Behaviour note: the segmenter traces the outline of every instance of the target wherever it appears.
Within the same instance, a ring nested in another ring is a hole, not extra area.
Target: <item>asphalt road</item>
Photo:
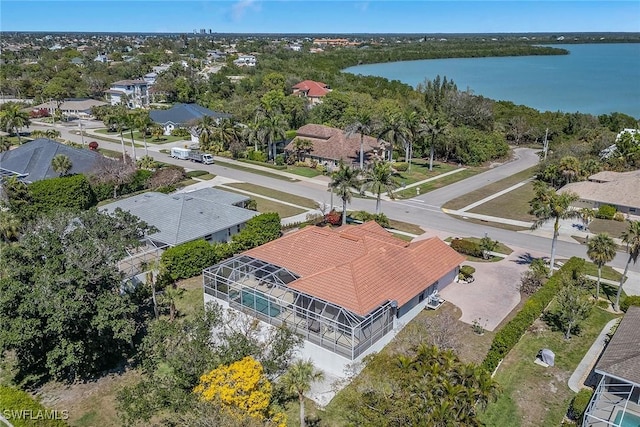
[[[441,206],[447,201],[533,166],[539,161],[534,149],[519,148],[514,151],[514,158],[506,163],[492,168],[487,171],[437,190],[432,191],[412,199],[382,202],[382,210],[390,218],[415,224],[427,229],[444,231],[454,236],[467,236],[482,237],[486,235],[507,245],[519,247],[533,252],[546,254],[550,253],[551,239],[526,232],[516,232],[470,222],[442,213]],[[197,164],[197,169],[205,170],[214,174],[271,188],[288,193],[306,197],[328,205],[330,201],[330,194],[326,187],[307,181],[291,182],[226,167],[218,164],[210,165]],[[580,244],[559,240],[557,244],[557,258],[576,256],[586,258],[586,248]],[[172,158],[158,151],[163,148],[168,149],[172,144],[149,146],[149,150],[156,160],[194,169],[194,163]],[[348,209],[375,211],[375,200],[354,197]],[[81,137],[74,133],[79,129],[77,125],[67,126],[57,125],[56,129],[60,131],[62,138],[81,143]],[[623,269],[628,257],[625,253],[620,252],[609,265]],[[100,146],[110,150],[121,151],[121,144],[97,140]],[[30,130],[46,130],[52,127],[31,124]],[[630,265],[630,270],[640,272],[640,263]],[[85,136],[85,144],[94,139],[90,136]],[[143,149],[138,148],[137,153],[139,157],[144,154]],[[130,154],[130,139],[126,148]],[[335,197],[334,204],[341,203]]]

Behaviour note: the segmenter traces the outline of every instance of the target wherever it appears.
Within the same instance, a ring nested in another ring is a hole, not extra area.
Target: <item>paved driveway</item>
[[[502,321],[517,305],[520,301],[519,287],[521,274],[527,270],[532,256],[535,257],[542,256],[542,254],[533,254],[525,250],[513,248],[514,252],[510,256],[499,262],[464,262],[476,268],[475,281],[469,284],[457,283],[452,283],[440,292],[441,297],[460,308],[462,312],[461,321],[471,325],[475,319],[487,330],[493,331]]]

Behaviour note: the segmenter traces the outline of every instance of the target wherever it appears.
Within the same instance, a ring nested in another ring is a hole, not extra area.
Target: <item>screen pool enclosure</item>
[[[307,340],[351,360],[355,359],[391,330],[396,309],[395,302],[386,301],[366,315],[362,316],[340,306],[294,289],[296,280],[301,276],[285,268],[245,255],[238,255],[206,269],[203,272],[204,290],[206,294],[228,303],[229,306],[275,326],[284,325]],[[336,283],[326,283],[328,287],[341,286]]]

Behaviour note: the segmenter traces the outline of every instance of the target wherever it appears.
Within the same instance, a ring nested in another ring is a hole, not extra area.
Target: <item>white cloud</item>
[[[234,20],[240,20],[245,14],[248,10],[253,11],[260,11],[260,7],[259,3],[255,0],[240,0],[232,6],[232,15]]]

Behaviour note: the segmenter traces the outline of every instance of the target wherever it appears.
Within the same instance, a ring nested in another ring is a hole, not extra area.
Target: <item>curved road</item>
[[[516,148],[512,160],[482,173],[411,199],[395,201],[383,201],[383,211],[390,218],[415,224],[427,229],[444,231],[452,235],[482,237],[487,234],[492,238],[508,245],[522,248],[537,253],[549,254],[551,245],[550,239],[526,232],[517,232],[469,222],[446,214],[440,208],[448,201],[535,165],[539,159],[534,149]],[[330,195],[326,185],[319,185],[317,180],[301,180],[296,182],[272,178],[245,171],[229,168],[219,164],[209,165],[198,164],[198,168],[222,176],[271,188],[288,193],[306,197],[328,205],[330,201]],[[574,243],[558,240],[557,245],[557,254],[558,258],[576,256],[585,258],[586,248],[578,243]],[[153,152],[156,159],[188,168],[195,167],[192,162],[172,158],[165,154],[159,153],[159,149],[168,149],[172,144],[156,145],[149,144],[149,151]],[[375,200],[354,198],[349,207],[355,210],[375,211]],[[77,126],[69,127],[58,125],[55,128],[61,132],[62,138],[81,143],[81,137],[71,131],[77,131]],[[628,257],[625,253],[619,252],[615,259],[609,265],[623,269]],[[121,151],[121,144],[97,140],[101,147],[116,151]],[[51,127],[32,124],[31,129],[48,129]],[[640,272],[640,263],[630,266],[630,270]],[[85,135],[85,143],[95,138]],[[137,148],[138,157],[143,154],[143,149]],[[127,151],[131,150],[129,139]]]

